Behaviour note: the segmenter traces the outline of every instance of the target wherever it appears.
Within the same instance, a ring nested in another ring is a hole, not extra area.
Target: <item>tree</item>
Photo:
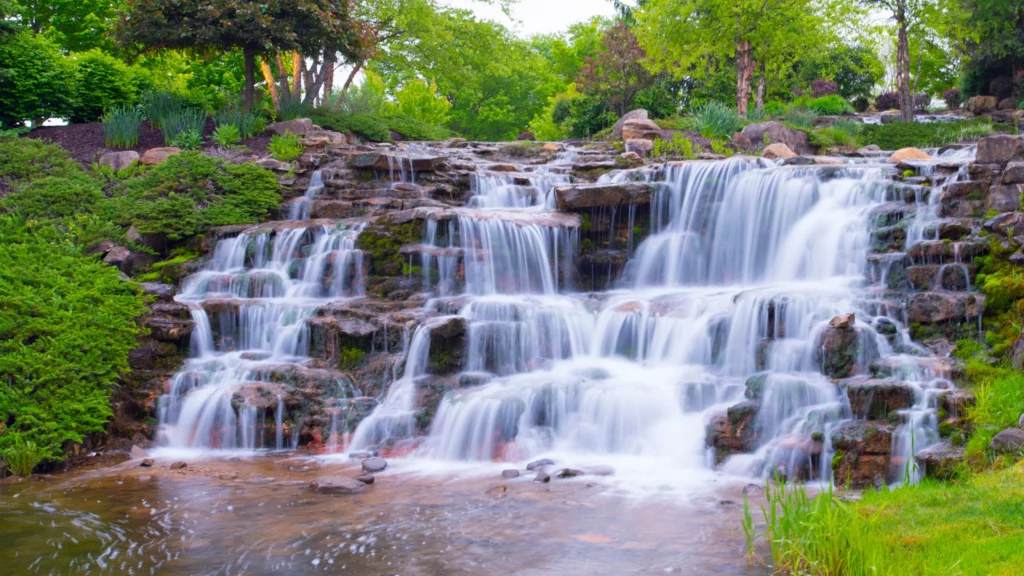
[[[609,107],[622,116],[630,109],[638,94],[644,89],[653,85],[655,78],[646,68],[641,61],[647,56],[625,23],[619,22],[606,31],[594,56],[586,58],[577,82],[583,93],[597,96],[605,101]]]
[[[915,109],[914,96],[910,73],[910,59],[908,30],[920,12],[922,3],[928,0],[860,0],[867,5],[886,9],[891,13],[897,27],[896,79],[900,100],[901,117],[904,122],[913,122]]]
[[[751,82],[760,62],[761,79],[765,79],[771,70],[791,66],[805,47],[821,40],[824,0],[807,2],[802,0],[648,0],[635,10],[637,22],[636,34],[654,69],[667,71],[679,78],[702,78],[731,63],[736,69],[736,100],[738,113],[745,118],[752,90]]]
[[[396,91],[394,109],[396,113],[407,116],[433,126],[441,126],[448,120],[451,103],[437,94],[437,86],[432,80],[429,84],[420,78],[414,78],[403,85],[400,90]]]
[[[64,49],[71,52],[85,51],[94,48],[110,48],[112,45],[109,34],[115,20],[116,10],[120,3],[113,0],[17,0],[15,16],[21,23],[37,34],[45,32]]]
[[[885,74],[885,66],[872,49],[860,44],[851,46],[844,43],[823,50],[806,53],[799,63],[799,72],[798,77],[800,85],[806,87],[819,78],[835,81],[838,87],[838,93],[846,99],[868,98]]]
[[[9,128],[30,121],[35,125],[50,117],[65,118],[71,114],[73,101],[73,68],[70,63],[60,52],[59,47],[44,36],[33,34],[29,29],[0,37],[0,126]]]

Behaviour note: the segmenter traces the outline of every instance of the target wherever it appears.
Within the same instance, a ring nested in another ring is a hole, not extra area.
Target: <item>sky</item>
[[[613,16],[614,10],[610,0],[519,0],[512,10],[513,18],[519,22],[514,22],[504,15],[498,7],[479,3],[472,0],[441,0],[446,4],[456,7],[473,9],[480,18],[494,20],[507,26],[521,36],[526,37],[536,34],[550,33],[563,31],[572,23],[587,20],[594,16]]]

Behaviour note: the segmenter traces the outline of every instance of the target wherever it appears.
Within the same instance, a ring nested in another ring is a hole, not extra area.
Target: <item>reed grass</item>
[[[41,460],[40,454],[36,444],[31,441],[24,441],[9,448],[2,454],[7,467],[13,474],[24,477],[29,476]]]
[[[130,148],[138,144],[142,119],[142,113],[133,107],[123,106],[117,106],[108,110],[102,119],[105,145],[110,148]]]
[[[703,138],[714,139],[729,139],[734,133],[742,128],[743,123],[733,108],[719,102],[711,101],[703,104],[693,114],[693,127]]]
[[[164,136],[165,144],[171,146],[176,137],[183,132],[192,131],[201,136],[205,128],[207,117],[206,111],[195,108],[187,108],[171,113],[160,120],[161,130]]]

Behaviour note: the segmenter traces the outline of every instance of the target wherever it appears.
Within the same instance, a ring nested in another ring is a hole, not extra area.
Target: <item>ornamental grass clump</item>
[[[205,128],[207,119],[207,114],[204,110],[196,108],[186,108],[171,113],[160,119],[159,123],[165,140],[165,145],[172,146],[174,141],[181,132],[192,131],[201,136]]]
[[[727,106],[721,103],[712,101],[701,105],[693,115],[694,128],[703,138],[714,139],[728,139],[734,133],[742,128],[743,124],[732,107]]]
[[[142,113],[134,107],[124,106],[117,106],[108,110],[103,118],[103,131],[105,139],[105,145],[110,148],[130,148],[137,145],[142,121]]]

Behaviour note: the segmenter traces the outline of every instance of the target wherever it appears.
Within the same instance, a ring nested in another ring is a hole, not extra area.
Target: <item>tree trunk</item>
[[[246,110],[252,110],[255,98],[255,59],[256,55],[254,49],[250,47],[244,47],[243,52],[245,67],[245,84],[243,90],[243,104]]]
[[[304,66],[304,61],[298,51],[292,51],[292,72],[293,76],[292,81],[292,86],[291,101],[296,102],[300,100],[302,92],[302,74]]]
[[[291,94],[288,82],[289,77],[280,54],[279,53],[275,55],[275,62],[278,73],[278,79],[280,95],[282,105],[286,104],[291,98]]]
[[[275,109],[279,109],[281,104],[280,99],[280,94],[276,85],[276,80],[270,67],[265,58],[261,60],[261,70],[273,103]]]
[[[364,63],[363,61],[359,61],[353,69],[346,80],[346,81],[341,90],[339,101],[339,107],[344,100],[347,94],[347,92],[353,81],[355,77],[361,69]]]
[[[329,104],[333,93],[334,83],[334,76],[336,64],[335,59],[332,57],[325,60],[325,67],[323,79],[323,95],[321,101],[321,105],[324,106]]]
[[[896,18],[898,25],[897,74],[901,105],[901,117],[904,122],[913,122],[914,116],[914,105],[910,82],[910,68],[909,49],[907,33],[906,4],[905,0],[897,0]]]
[[[751,81],[754,69],[754,62],[751,56],[751,43],[746,40],[737,41],[736,52],[736,60],[737,72],[736,89],[737,109],[739,117],[745,118],[747,114],[749,100],[751,92]]]
[[[756,112],[762,112],[764,105],[764,101],[766,90],[766,65],[763,58],[759,66],[759,76],[756,97]]]

